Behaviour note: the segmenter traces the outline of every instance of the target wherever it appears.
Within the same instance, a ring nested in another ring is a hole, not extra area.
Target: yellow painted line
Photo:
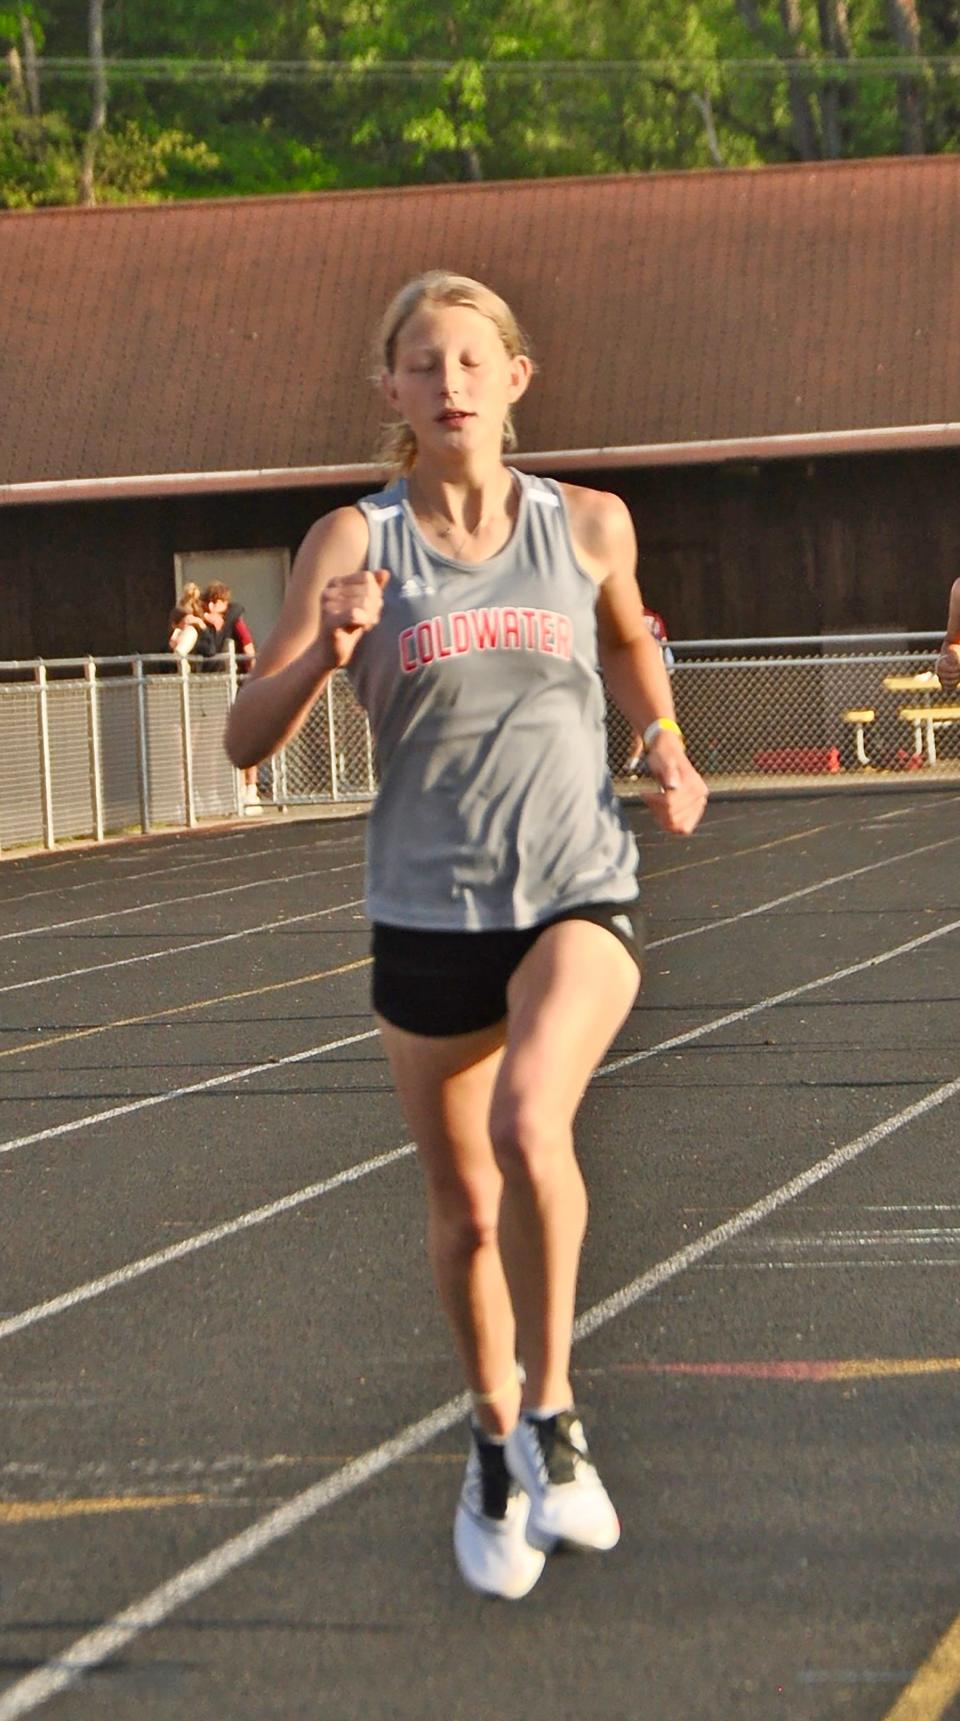
[[[37,1522],[53,1522],[68,1518],[211,1504],[221,1506],[247,1502],[234,1502],[231,1498],[198,1493],[77,1497],[19,1501],[0,1501],[0,1527]],[[338,1467],[356,1461],[357,1454],[324,1454],[282,1459],[283,1465]],[[463,1466],[463,1454],[459,1451],[448,1453],[415,1453],[400,1462],[408,1463]]]
[[[861,1379],[945,1373],[960,1371],[960,1357],[912,1359],[880,1359],[839,1362],[834,1365],[836,1380]]]
[[[936,1358],[822,1360],[818,1359],[785,1359],[675,1362],[635,1362],[613,1365],[614,1371],[622,1373],[644,1373],[713,1378],[782,1381],[788,1384],[821,1383],[855,1380],[872,1380],[940,1374],[960,1371],[960,1357]]]
[[[960,1616],[953,1623],[886,1715],[883,1721],[937,1721],[946,1714],[960,1690]]]
[[[775,840],[745,848],[680,864],[654,872],[643,871],[640,882],[645,883],[649,880],[721,863],[725,861],[770,850],[821,832],[831,827],[824,825],[809,828]]]
[[[0,1502],[0,1526],[41,1521],[53,1521],[69,1517],[106,1514],[127,1511],[140,1511],[209,1503],[210,1497],[200,1494],[116,1496],[9,1502]]]
[[[164,1010],[159,1010],[136,1016],[113,1020],[104,1024],[75,1030],[53,1037],[36,1037],[0,1051],[0,1059],[77,1041],[91,1036],[164,1018],[241,1000],[341,975],[369,965],[373,957],[364,958],[329,970],[318,971],[293,980],[278,982],[225,995],[220,995]],[[644,879],[657,878],[775,848],[827,829],[828,825],[821,825],[755,846],[644,874]]]
[[[0,1051],[0,1058],[22,1054],[82,1039],[106,1032],[232,1002],[243,1000],[349,973],[370,964],[373,958],[369,956],[328,970],[317,971],[294,979],[277,982],[228,994],[220,994],[185,1004],[125,1018],[116,1019],[103,1024],[75,1030],[53,1037],[37,1038]]]

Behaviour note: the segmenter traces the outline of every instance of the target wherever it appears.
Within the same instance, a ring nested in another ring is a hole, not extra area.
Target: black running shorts
[[[390,1024],[423,1036],[440,1037],[476,1031],[501,1021],[507,1013],[507,984],[521,960],[546,928],[566,920],[584,920],[603,926],[617,938],[642,970],[645,935],[643,914],[636,900],[629,903],[595,903],[569,907],[532,928],[482,931],[423,931],[375,922],[373,929],[372,1001],[374,1010]]]

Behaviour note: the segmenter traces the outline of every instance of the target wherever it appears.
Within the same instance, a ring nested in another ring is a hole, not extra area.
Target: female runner
[[[373,1005],[401,1104],[417,1144],[427,1189],[429,1258],[473,1398],[470,1452],[453,1528],[456,1559],[465,1582],[485,1593],[517,1598],[532,1589],[553,1546],[610,1549],[619,1537],[619,1520],[587,1450],[569,1376],[576,1282],[588,1204],[573,1145],[573,1123],[584,1089],[636,999],[642,957],[635,846],[612,791],[605,760],[604,700],[597,655],[611,696],[641,734],[658,792],[652,811],[666,831],[691,833],[705,809],[706,787],[685,754],[661,653],[644,620],[630,514],[618,496],[521,474],[502,459],[513,438],[511,408],[524,394],[534,369],[510,307],[482,283],[437,271],[408,283],[389,305],[380,330],[381,385],[397,417],[390,454],[399,476],[383,491],[317,521],[299,550],[283,612],[231,711],[226,750],[240,769],[259,762],[294,736],[332,672],[345,667],[373,725],[382,784],[368,826],[368,910],[373,926]]]

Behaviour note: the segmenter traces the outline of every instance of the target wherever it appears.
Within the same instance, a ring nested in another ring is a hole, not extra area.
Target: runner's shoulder
[[[631,514],[623,498],[612,492],[564,482],[561,486],[574,536],[592,556],[606,557],[636,541]]]
[[[307,576],[326,580],[341,575],[354,573],[366,569],[369,549],[369,527],[365,516],[356,505],[346,505],[334,509],[314,521],[304,537],[296,560]]]

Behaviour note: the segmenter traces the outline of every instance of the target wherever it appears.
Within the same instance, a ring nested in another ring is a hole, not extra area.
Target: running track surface
[[[372,1027],[362,889],[363,821],[276,823],[5,862],[0,869],[0,1400],[0,1721],[38,1712],[77,1721],[387,1721],[602,1717],[602,1721],[924,1721],[955,1712],[960,1682],[960,1336],[957,1332],[960,878],[960,796],[903,793],[721,801],[689,843],[660,837],[640,804],[629,813],[642,837],[651,944],[644,995],[585,1099],[577,1138],[593,1204],[582,1275],[575,1381],[594,1450],[625,1524],[620,1548],[603,1558],[555,1557],[525,1603],[486,1603],[461,1587],[449,1536],[465,1447],[458,1373],[428,1280],[418,1173]]]

